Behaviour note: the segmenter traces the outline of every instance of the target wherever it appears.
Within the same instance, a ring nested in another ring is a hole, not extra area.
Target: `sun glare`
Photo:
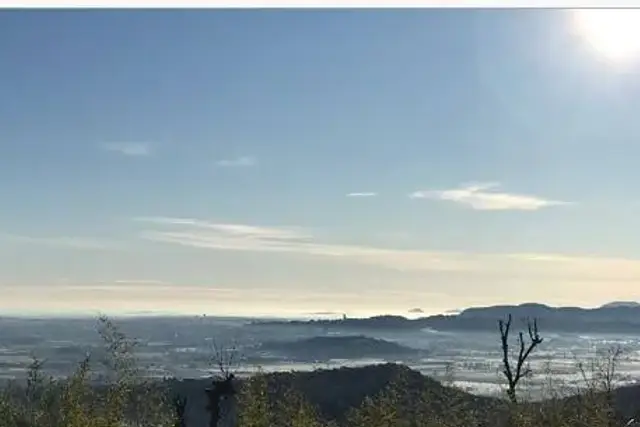
[[[614,63],[625,63],[640,60],[640,9],[580,9],[572,11],[572,17],[575,29],[578,35],[584,40],[602,57]]]

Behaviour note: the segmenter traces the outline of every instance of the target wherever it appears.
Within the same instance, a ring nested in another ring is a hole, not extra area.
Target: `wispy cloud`
[[[522,210],[531,211],[553,206],[570,205],[570,202],[551,200],[535,196],[497,191],[500,187],[500,183],[490,182],[485,183],[474,183],[463,185],[454,189],[417,191],[409,195],[410,198],[417,199],[432,199],[452,202],[467,206],[476,210]]]
[[[150,279],[119,279],[112,282],[118,285],[134,285],[141,286],[139,285],[154,286],[168,286],[173,284],[164,280]]]
[[[61,277],[52,281],[56,284],[65,286],[69,288],[88,289],[124,289],[148,287],[148,288],[169,287],[175,286],[175,284],[168,281],[153,279],[128,279],[106,280],[94,280],[88,281],[76,280],[66,277]]]
[[[257,164],[257,159],[247,156],[243,156],[238,158],[228,159],[224,159],[216,161],[216,165],[220,167],[248,167],[253,166]]]
[[[147,156],[151,155],[152,150],[150,144],[146,143],[138,142],[111,142],[103,145],[103,149],[108,151],[115,152],[127,156],[137,157],[142,156]]]
[[[318,242],[312,234],[296,227],[267,227],[250,225],[217,223],[194,219],[157,217],[153,218],[140,218],[136,220],[164,226],[162,229],[146,230],[141,233],[141,237],[148,240],[206,249],[258,252],[273,252],[302,254],[326,257],[354,259],[361,262],[379,264],[399,268],[406,264],[417,266],[421,269],[447,269],[452,268],[448,260],[442,259],[438,256],[430,257],[429,253],[402,251]],[[420,257],[419,261],[411,258]]]
[[[348,197],[375,197],[379,194],[375,192],[352,192],[345,195]]]
[[[305,232],[298,227],[265,227],[239,224],[217,223],[201,220],[189,218],[157,217],[139,217],[134,220],[141,222],[154,223],[159,225],[176,226],[186,226],[191,229],[198,229],[212,234],[234,239],[251,240],[257,241],[261,240],[266,241],[307,241],[311,239],[312,235]]]
[[[316,312],[312,312],[306,313],[307,315],[312,316],[336,316],[341,315],[344,313],[333,311],[318,311]]]
[[[69,236],[41,237],[7,234],[0,234],[0,240],[2,240],[17,243],[43,245],[45,246],[60,247],[83,250],[117,250],[122,248],[115,242],[89,238]]]
[[[554,254],[519,253],[494,254],[453,251],[408,250],[321,242],[310,233],[295,227],[263,227],[251,225],[225,224],[192,219],[156,218],[143,218],[139,220],[155,225],[155,229],[148,229],[141,232],[141,237],[152,241],[204,249],[229,251],[264,252],[313,256],[377,266],[400,271],[469,272],[480,277],[529,277],[533,280],[546,280],[553,279],[571,281],[613,280],[631,281],[640,279],[640,260],[583,256],[574,256]]]

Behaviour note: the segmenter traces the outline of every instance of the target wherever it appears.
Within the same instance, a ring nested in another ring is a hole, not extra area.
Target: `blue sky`
[[[25,312],[161,311],[232,314],[301,314],[319,311],[358,313],[405,312],[417,306],[429,313],[471,305],[535,300],[548,303],[593,305],[612,299],[637,299],[634,281],[640,278],[640,246],[636,229],[640,206],[636,193],[640,95],[637,67],[604,60],[574,30],[565,10],[343,11],[5,12],[0,15],[0,118],[0,286],[7,290],[0,311]]]

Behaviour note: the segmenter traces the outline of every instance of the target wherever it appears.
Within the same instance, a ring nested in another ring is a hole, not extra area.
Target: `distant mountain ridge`
[[[599,308],[610,308],[629,307],[640,307],[640,303],[635,301],[615,301],[603,305]]]
[[[412,319],[395,315],[383,315],[366,318],[323,319],[319,320],[276,322],[253,322],[253,326],[268,325],[311,326],[323,328],[334,328],[358,330],[412,330],[429,328],[444,331],[487,331],[496,329],[497,321],[511,314],[516,322],[529,318],[536,318],[541,329],[563,332],[628,333],[640,333],[640,303],[633,301],[616,301],[594,308],[572,307],[553,307],[538,303],[527,303],[516,305],[499,305],[484,307],[473,307],[465,309],[454,315],[437,315]]]

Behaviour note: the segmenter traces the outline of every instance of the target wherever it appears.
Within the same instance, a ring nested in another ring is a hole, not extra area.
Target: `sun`
[[[603,58],[614,63],[628,63],[640,60],[640,9],[579,9],[570,11],[575,32]]]

